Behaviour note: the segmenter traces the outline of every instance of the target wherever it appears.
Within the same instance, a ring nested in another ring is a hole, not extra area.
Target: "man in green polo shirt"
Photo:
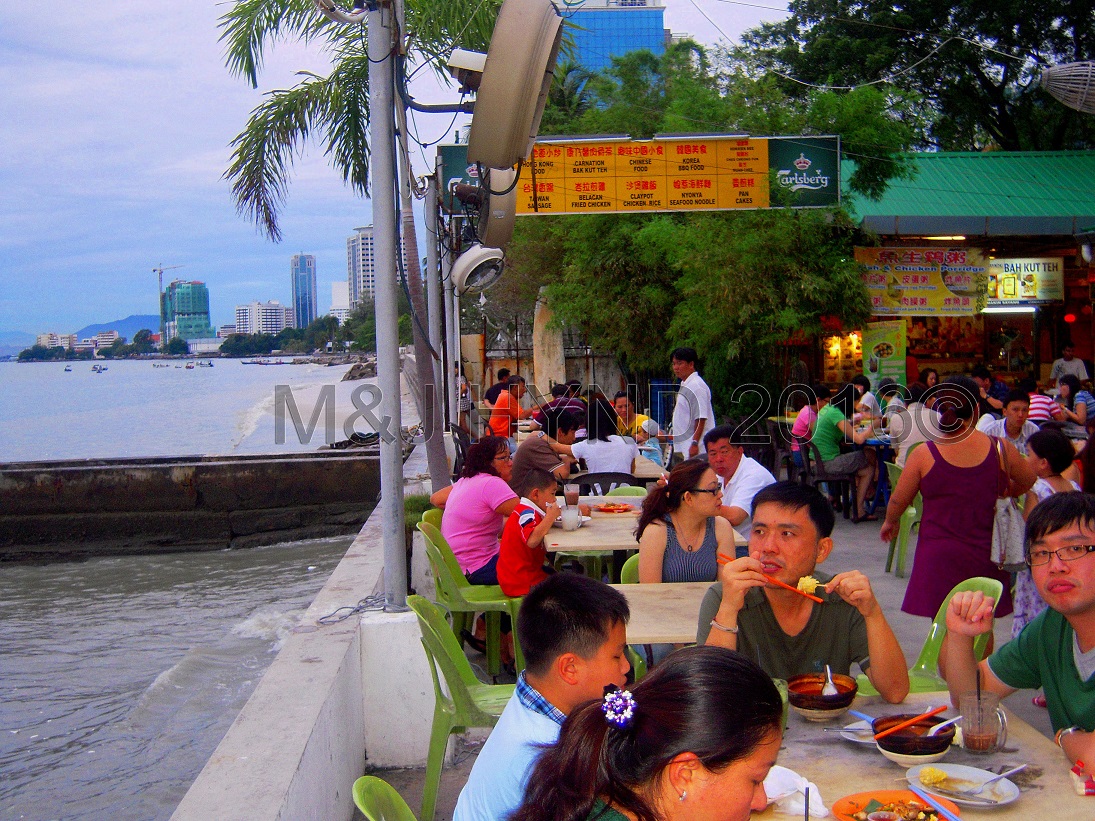
[[[1021,688],[1043,688],[1057,742],[1072,762],[1085,761],[1088,774],[1095,773],[1095,670],[1095,554],[1095,496],[1076,492],[1054,494],[1036,506],[1027,522],[1026,541],[1027,560],[1035,585],[1049,607],[1030,623],[1018,637],[1004,645],[989,658],[978,663],[974,654],[974,638],[992,630],[995,601],[977,590],[958,593],[951,600],[946,617],[948,632],[940,660],[954,705],[962,694],[976,690],[979,669],[982,688],[1003,697]]]

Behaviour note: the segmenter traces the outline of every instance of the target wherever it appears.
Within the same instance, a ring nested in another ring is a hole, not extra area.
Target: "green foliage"
[[[48,347],[36,344],[31,347],[23,350],[18,354],[18,361],[22,362],[35,361],[43,361],[62,360],[66,359],[66,349],[62,347]]]
[[[293,161],[311,139],[317,139],[332,163],[357,194],[367,195],[368,166],[368,81],[367,32],[364,24],[340,25],[323,18],[311,0],[235,0],[219,21],[229,70],[257,87],[266,47],[275,41],[296,39],[315,44],[317,49],[327,51],[334,68],[326,77],[302,71],[306,78],[292,88],[273,91],[252,111],[243,131],[232,141],[232,160],[224,176],[231,184],[238,211],[250,217],[268,237],[276,241],[282,237],[277,219],[286,199]],[[407,32],[411,32],[409,60],[433,63],[441,77],[448,79],[443,65],[453,45],[486,52],[501,0],[408,0],[404,5]]]
[[[268,334],[232,334],[227,337],[220,347],[220,351],[223,355],[231,357],[239,357],[261,355],[266,355],[272,352],[278,343],[275,336]]]
[[[978,150],[995,147],[1007,150],[1049,150],[1095,146],[1095,120],[1056,102],[1037,86],[1038,73],[1048,65],[1095,59],[1095,30],[1091,0],[1054,0],[1037,4],[931,0],[897,5],[879,0],[792,0],[788,19],[749,32],[742,40],[751,53],[753,76],[777,73],[800,82],[783,79],[778,84],[790,98],[808,99],[813,92],[806,84],[849,87],[871,82],[896,108],[909,105],[902,117],[919,132],[920,145],[945,150]]]
[[[174,356],[185,355],[190,351],[186,341],[179,337],[174,337],[167,342],[164,353]]]

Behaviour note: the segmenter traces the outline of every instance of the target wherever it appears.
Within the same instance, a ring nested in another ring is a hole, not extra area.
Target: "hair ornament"
[[[607,722],[616,727],[622,729],[627,728],[632,723],[637,705],[630,691],[626,690],[615,689],[605,694],[601,708]]]

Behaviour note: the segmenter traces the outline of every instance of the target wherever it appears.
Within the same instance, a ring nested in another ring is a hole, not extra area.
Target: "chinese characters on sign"
[[[838,138],[777,138],[704,137],[684,139],[537,142],[518,182],[517,214],[609,213],[692,210],[752,209],[768,208],[771,202],[770,186],[774,184],[789,192],[791,206],[821,206],[839,203]],[[776,146],[786,139],[788,146]]]
[[[866,267],[863,279],[870,295],[873,315],[972,315],[985,307],[987,276],[987,267],[979,248],[956,248],[855,248],[855,259]]]

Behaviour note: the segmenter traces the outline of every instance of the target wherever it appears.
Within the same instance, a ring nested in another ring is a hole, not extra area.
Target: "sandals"
[[[878,521],[878,517],[873,513],[871,514],[861,515],[853,518],[852,520],[853,524],[858,524],[862,522],[867,522]]]
[[[466,629],[462,629],[460,632],[460,638],[475,650],[480,653],[485,655],[487,650],[485,641],[474,636],[471,632]]]

